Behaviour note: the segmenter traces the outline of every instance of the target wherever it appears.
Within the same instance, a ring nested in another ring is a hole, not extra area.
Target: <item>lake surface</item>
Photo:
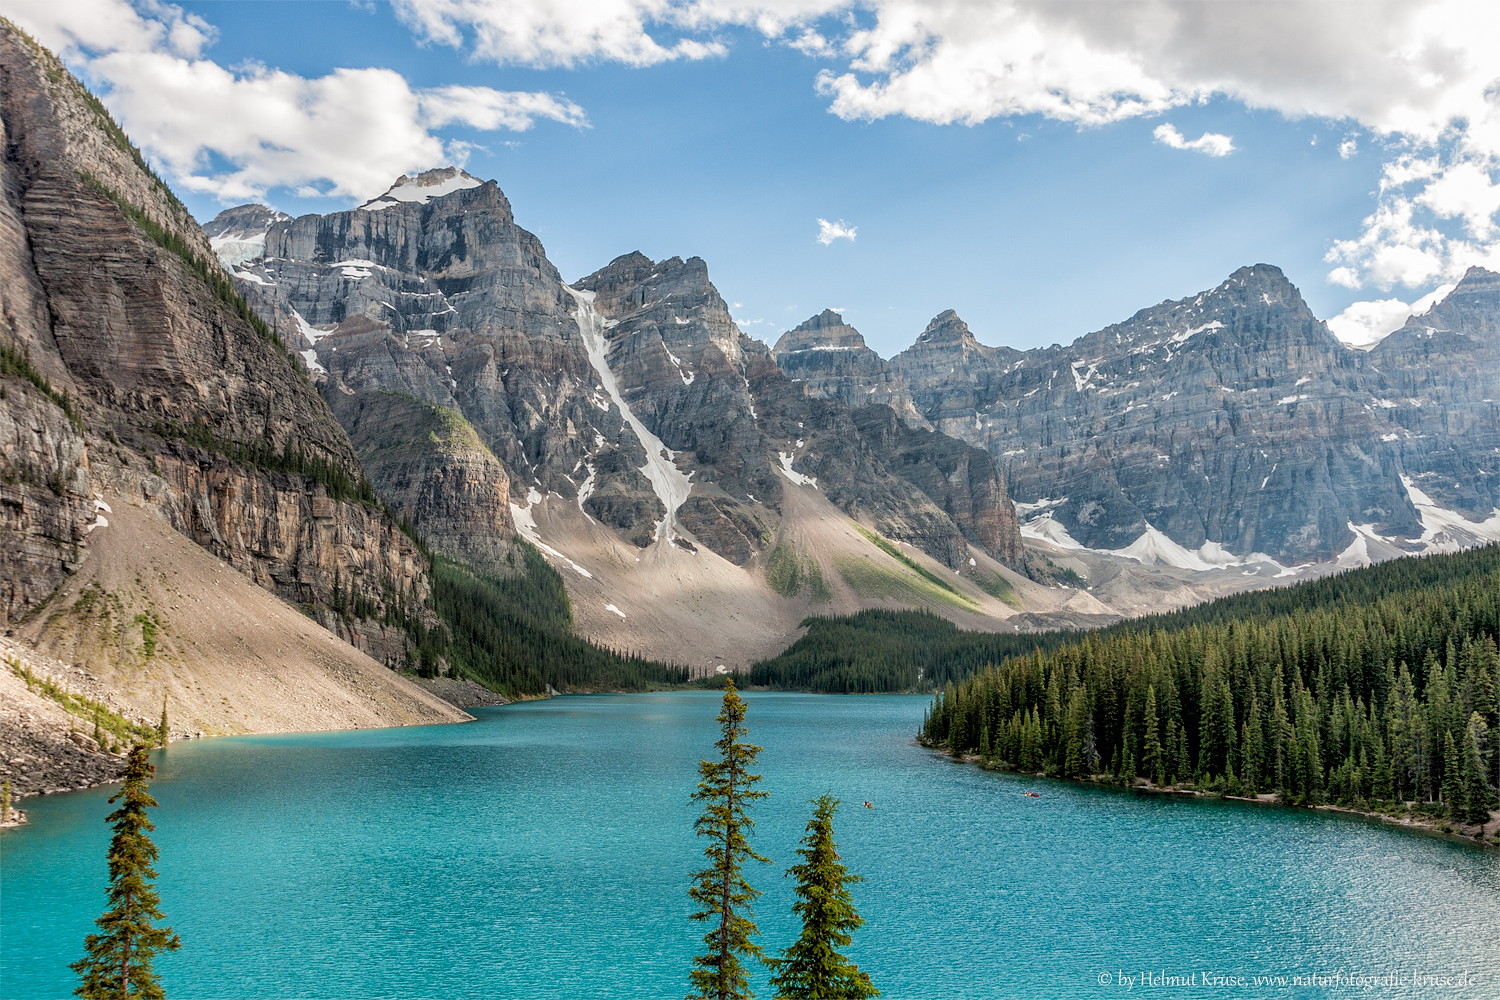
[[[156,753],[162,907],[185,946],[157,961],[169,997],[680,997],[704,928],[689,922],[688,873],[703,862],[692,828],[696,764],[716,738],[717,694],[568,697],[485,710],[476,724],[189,742]],[[867,922],[850,951],[888,997],[1500,997],[1500,854],[1309,811],[1157,798],[989,772],[953,763],[913,745],[926,697],[749,694],[749,723],[770,797],[757,806],[757,848],[775,862],[752,871],[763,947],[780,949],[795,936],[786,870],[805,825],[811,797],[829,790],[844,800],[835,828],[845,861],[867,878],[854,897]],[[25,801],[33,824],[0,837],[0,995],[8,998],[67,997],[76,983],[69,969],[104,902],[107,788]],[[1286,985],[1257,985],[1252,976],[1287,976]],[[1345,976],[1307,986],[1291,976]],[[1244,984],[1203,981],[1204,976],[1246,977]]]

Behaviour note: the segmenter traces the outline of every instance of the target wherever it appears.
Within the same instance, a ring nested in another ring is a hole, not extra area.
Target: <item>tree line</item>
[[[1396,560],[1288,587],[1251,591],[1173,612],[1135,619],[1097,630],[1064,630],[1035,633],[991,633],[964,631],[932,612],[868,610],[851,616],[806,618],[800,625],[809,631],[780,655],[753,664],[749,679],[751,685],[832,693],[858,693],[935,690],[1005,660],[1080,642],[1092,634],[1108,639],[1126,632],[1169,631],[1236,620],[1264,620],[1300,610],[1369,604],[1394,594],[1450,585],[1500,572],[1500,546],[1494,545],[1459,553]],[[1412,644],[1395,652],[1410,663],[1421,659],[1426,651]]]
[[[1500,546],[1471,552],[1388,564],[1281,591],[1244,595],[1169,616],[1078,636],[985,667],[965,680],[948,683],[936,697],[922,726],[922,740],[1008,768],[1071,777],[1098,775],[1213,788],[1237,794],[1274,792],[1285,802],[1352,805],[1414,801],[1461,822],[1484,823],[1496,799],[1500,651]]]

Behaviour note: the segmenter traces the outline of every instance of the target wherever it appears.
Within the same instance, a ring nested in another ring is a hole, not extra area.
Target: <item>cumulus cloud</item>
[[[1374,210],[1358,234],[1335,242],[1329,252],[1329,280],[1352,287],[1416,285],[1451,279],[1472,263],[1500,263],[1496,184],[1500,169],[1500,46],[1500,5],[1461,0],[1373,0],[1364,3],[1246,4],[1145,0],[1139,3],[939,0],[599,0],[583,5],[565,0],[396,0],[402,17],[420,37],[499,62],[546,66],[610,60],[634,65],[719,54],[725,45],[714,33],[728,26],[747,26],[815,57],[837,63],[818,72],[814,83],[835,115],[857,121],[899,116],[940,124],[976,124],[998,117],[1034,114],[1087,127],[1160,114],[1219,96],[1295,118],[1322,117],[1364,130],[1392,157]],[[1211,133],[1190,142],[1169,126],[1156,133],[1168,145],[1223,156],[1233,143]],[[1337,146],[1341,158],[1353,157],[1360,147],[1352,135]],[[1426,174],[1400,174],[1415,161],[1431,162]]]
[[[1442,284],[1432,292],[1411,303],[1392,298],[1354,303],[1337,316],[1326,321],[1330,331],[1345,345],[1359,349],[1368,349],[1405,324],[1410,316],[1423,314],[1453,291],[1455,284]]]
[[[1358,233],[1344,234],[1328,248],[1329,281],[1355,288],[1425,287],[1454,279],[1472,264],[1500,267],[1500,45],[1500,5],[1469,0],[1372,0],[1362,3],[1233,4],[1154,0],[1123,4],[1092,0],[1067,4],[1031,0],[393,0],[396,15],[422,44],[450,47],[469,59],[532,67],[573,67],[607,62],[638,66],[725,56],[733,28],[746,29],[826,63],[811,80],[833,114],[855,121],[900,116],[931,123],[973,125],[999,117],[1035,114],[1084,128],[1152,116],[1216,98],[1297,118],[1328,118],[1348,136],[1337,149],[1347,159],[1364,146],[1388,157],[1375,206]],[[544,118],[581,125],[583,110],[558,97],[467,88],[416,89],[383,70],[342,70],[314,80],[256,67],[228,70],[203,58],[215,32],[204,20],[155,0],[0,0],[14,17],[104,85],[129,128],[180,176],[230,199],[280,183],[307,183],[336,194],[368,195],[396,173],[437,163],[452,155],[436,132],[447,125],[518,129]],[[1220,156],[1232,150],[1230,137],[1209,133],[1191,141],[1166,124],[1155,135],[1169,145]]]
[[[847,225],[842,219],[834,223],[822,218],[818,218],[819,233],[815,240],[822,245],[826,246],[839,239],[846,239],[853,243],[856,238],[857,227]]]
[[[469,143],[443,140],[436,131],[451,126],[522,131],[541,118],[585,126],[586,116],[578,105],[550,94],[500,91],[483,87],[412,88],[402,75],[386,68],[340,69],[313,79],[256,65],[228,69],[202,55],[215,37],[211,25],[172,6],[153,2],[136,7],[123,0],[69,0],[65,3],[8,4],[6,13],[105,91],[112,110],[135,140],[185,188],[232,202],[264,198],[268,189],[286,186],[301,194],[361,199],[383,191],[398,174],[465,159]]]
[[[394,0],[393,6],[400,19],[422,40],[457,48],[468,48],[475,57],[503,64],[519,64],[540,67],[572,67],[586,63],[609,61],[634,66],[646,66],[678,59],[699,59],[723,54],[727,49],[719,42],[686,36],[663,43],[647,31],[647,24],[656,20],[669,21],[689,16],[689,5],[673,4],[664,0],[591,0],[585,3],[563,1],[521,2],[511,0]]]
[[[1213,157],[1224,157],[1235,149],[1232,142],[1232,137],[1223,134],[1206,132],[1197,139],[1189,141],[1170,123],[1163,123],[1152,132],[1156,141],[1175,149],[1197,151]]]

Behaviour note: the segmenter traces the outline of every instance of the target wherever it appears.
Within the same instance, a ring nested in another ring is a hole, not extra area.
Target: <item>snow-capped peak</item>
[[[378,211],[400,203],[427,204],[430,200],[462,190],[481,186],[483,182],[457,167],[446,167],[429,170],[418,174],[400,176],[384,194],[363,204],[359,208],[366,211]]]
[[[272,225],[291,220],[290,216],[260,204],[248,204],[225,210],[203,227],[213,250],[224,268],[232,270],[241,265],[264,257],[266,236]]]

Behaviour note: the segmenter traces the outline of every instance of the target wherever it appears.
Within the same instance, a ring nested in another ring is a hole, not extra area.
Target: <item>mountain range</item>
[[[227,210],[206,227],[239,288],[295,342],[346,428],[372,397],[407,396],[464,418],[505,470],[512,524],[576,571],[568,579],[591,635],[622,636],[660,656],[681,645],[683,633],[657,620],[646,635],[609,618],[632,610],[614,596],[635,589],[629,573],[595,586],[591,560],[632,564],[642,552],[705,549],[736,568],[764,573],[785,536],[825,581],[850,579],[819,539],[802,533],[793,495],[812,494],[887,539],[910,546],[981,589],[1088,579],[1097,602],[1022,608],[1050,613],[1126,614],[1414,552],[1444,551],[1500,537],[1500,277],[1475,267],[1445,299],[1366,352],[1342,345],[1275,266],[1244,267],[1213,289],[1158,305],[1067,345],[1026,351],[983,345],[954,311],[941,312],[903,353],[882,360],[838,313],[826,310],[783,335],[770,350],[736,328],[702,261],[627,255],[567,286],[494,184],[449,168],[400,179],[388,193],[352,211],[291,219],[254,205]],[[740,576],[715,563],[714,577],[676,583],[687,592],[740,586]],[[843,610],[885,595],[851,586],[828,609]],[[433,535],[476,538],[461,516]],[[762,606],[755,615],[782,634],[787,617]],[[376,462],[381,444],[362,437],[361,458]],[[419,504],[405,508],[420,527],[432,518]],[[371,472],[383,497],[397,487]]]
[[[807,616],[894,607],[926,607],[969,629],[1012,630],[1098,623],[1410,553],[1448,550],[1500,537],[1500,276],[1473,268],[1445,299],[1366,352],[1343,346],[1275,266],[1242,267],[1218,287],[1158,305],[1070,344],[1025,351],[983,345],[954,311],[940,313],[903,353],[883,360],[837,312],[822,311],[768,345],[741,332],[702,259],[623,254],[590,275],[566,282],[496,184],[452,167],[397,178],[387,192],[351,210],[293,218],[258,204],[230,208],[200,228],[89,92],[21,32],[0,24],[0,111],[6,138],[0,232],[3,625],[16,639],[113,691],[121,713],[145,719],[163,697],[196,729],[221,732],[459,717],[456,710],[387,667],[432,667],[426,638],[454,628],[434,599],[442,560],[499,586],[554,570],[566,588],[572,629],[601,646],[705,671],[734,669],[787,647]],[[295,678],[324,676],[327,694],[309,708]]]

